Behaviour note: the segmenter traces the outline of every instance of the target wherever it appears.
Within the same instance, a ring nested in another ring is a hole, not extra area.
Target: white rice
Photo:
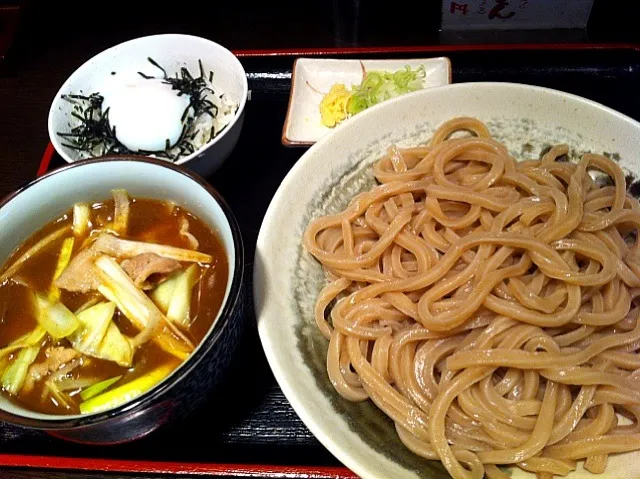
[[[207,114],[200,115],[193,123],[193,128],[197,133],[194,139],[191,141],[196,149],[199,149],[220,133],[233,119],[239,104],[232,101],[223,93],[220,94],[216,93],[213,94],[209,92],[205,98],[212,102],[217,108],[217,116],[214,118]],[[213,136],[211,134],[213,127]]]
[[[236,114],[239,104],[230,99],[226,94],[215,87],[209,80],[205,78],[206,85],[210,90],[207,91],[204,98],[210,101],[216,107],[212,109],[215,117],[205,113],[194,119],[187,136],[196,135],[188,141],[193,145],[194,151],[197,151],[221,133],[229,124],[233,119]],[[180,153],[180,149],[177,144],[172,147],[157,153],[145,153],[151,157],[171,161],[175,160],[166,158],[167,155],[173,157]],[[106,154],[104,146],[98,146],[91,152],[82,151],[77,153],[81,159],[100,156]],[[80,123],[77,119],[72,126],[76,126]],[[183,154],[179,159],[189,156]]]

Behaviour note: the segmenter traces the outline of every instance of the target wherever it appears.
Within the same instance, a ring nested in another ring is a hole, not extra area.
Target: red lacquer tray
[[[624,94],[636,90],[640,80],[640,45],[580,44],[538,45],[490,45],[289,50],[259,50],[235,52],[244,64],[252,93],[241,138],[232,156],[214,176],[207,179],[225,198],[237,216],[245,242],[248,276],[251,276],[255,243],[264,212],[284,176],[304,152],[305,148],[285,148],[279,141],[289,98],[292,65],[295,58],[303,56],[354,58],[395,58],[448,56],[452,62],[454,82],[483,81],[503,81],[535,84],[567,91],[596,100],[635,118],[640,118],[640,96]],[[249,327],[234,363],[240,372],[246,367],[255,372],[256,381],[248,386],[232,370],[226,386],[243,398],[239,401],[216,395],[203,410],[197,411],[183,424],[159,431],[136,443],[101,448],[65,443],[44,433],[26,430],[0,423],[0,476],[19,469],[32,468],[83,472],[82,477],[96,477],[103,473],[133,473],[140,475],[197,475],[225,477],[312,478],[352,478],[356,476],[337,462],[313,436],[299,419],[282,394],[270,372],[258,340],[250,307]],[[39,175],[64,163],[49,144],[38,171]],[[207,429],[206,444],[201,444],[187,433],[198,426]],[[247,165],[255,172],[247,177]],[[246,191],[252,191],[252,197],[247,198]]]

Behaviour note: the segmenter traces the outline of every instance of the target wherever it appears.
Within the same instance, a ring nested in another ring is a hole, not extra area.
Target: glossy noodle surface
[[[440,126],[428,144],[405,149],[393,147],[372,167],[379,185],[354,197],[344,212],[312,220],[304,235],[304,247],[323,265],[328,281],[316,301],[316,324],[328,341],[327,372],[338,394],[352,401],[371,400],[395,422],[397,433],[406,447],[424,458],[441,461],[455,479],[508,478],[498,466],[515,465],[544,479],[569,474],[582,460],[587,471],[604,473],[609,455],[640,449],[640,326],[637,300],[640,290],[639,202],[627,194],[623,172],[616,162],[594,153],[569,162],[567,145],[555,146],[539,160],[518,162],[476,118],[456,118]]]

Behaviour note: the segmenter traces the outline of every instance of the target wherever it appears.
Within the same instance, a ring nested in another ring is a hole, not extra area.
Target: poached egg
[[[117,73],[109,76],[105,82],[102,90],[103,100],[102,110],[103,114],[108,110],[109,123],[115,130],[115,135],[119,142],[132,151],[161,151],[174,146],[180,138],[184,127],[182,118],[190,103],[190,96],[181,94],[158,78],[144,78],[137,73]]]

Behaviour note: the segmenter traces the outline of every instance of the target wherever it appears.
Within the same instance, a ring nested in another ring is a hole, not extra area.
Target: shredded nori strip
[[[102,104],[104,99],[99,93],[94,93],[88,96],[80,95],[62,95],[63,99],[73,104],[71,115],[80,121],[78,126],[71,128],[71,132],[58,132],[58,135],[65,139],[64,146],[82,152],[92,153],[97,150],[99,154],[119,154],[132,153],[116,139],[115,127],[111,127],[108,120],[109,112],[108,108],[102,114]]]
[[[187,95],[190,101],[181,118],[183,130],[176,144],[171,148],[169,139],[165,139],[165,149],[160,151],[139,150],[134,153],[119,142],[115,134],[115,127],[109,126],[108,109],[102,114],[103,97],[98,92],[88,96],[82,95],[62,95],[63,99],[73,103],[71,115],[81,122],[69,132],[58,132],[58,135],[68,140],[62,145],[66,147],[93,155],[118,154],[130,154],[135,153],[155,156],[175,161],[180,158],[192,154],[197,149],[193,143],[199,131],[194,126],[196,119],[206,114],[215,119],[219,113],[218,107],[205,97],[208,93],[215,94],[207,82],[202,62],[198,60],[199,76],[194,78],[186,67],[182,67],[174,76],[169,76],[164,68],[149,56],[148,61],[162,72],[162,78],[138,72],[143,79],[160,79],[176,91],[178,96]],[[209,140],[214,137],[215,129],[211,127]],[[213,78],[213,72],[208,72],[209,84]],[[175,154],[169,152],[175,149]],[[224,126],[218,133],[224,130]]]

